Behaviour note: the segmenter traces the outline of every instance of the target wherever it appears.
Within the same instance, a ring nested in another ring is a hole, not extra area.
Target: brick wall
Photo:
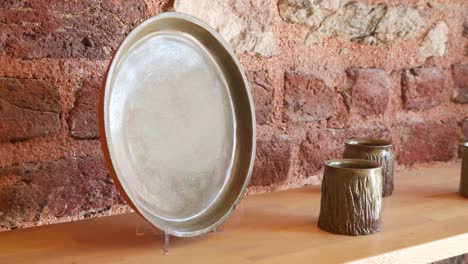
[[[300,0],[199,0],[129,0],[125,1],[93,0],[64,1],[60,0],[2,0],[0,4],[0,229],[8,229],[128,211],[109,177],[101,155],[97,125],[96,104],[103,73],[113,53],[126,34],[145,19],[163,11],[174,10],[189,13],[206,21],[215,28],[231,43],[247,73],[256,106],[258,137],[257,159],[249,193],[320,183],[322,161],[341,155],[344,139],[359,136],[385,137],[393,140],[400,166],[455,160],[458,152],[457,145],[462,138],[468,138],[468,6],[465,0],[441,1],[400,0],[396,1],[361,0],[355,3],[341,0],[304,1]]]

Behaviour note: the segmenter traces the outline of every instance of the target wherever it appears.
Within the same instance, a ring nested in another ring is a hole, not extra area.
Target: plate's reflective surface
[[[209,231],[226,219],[244,192],[251,173],[254,151],[254,124],[253,109],[247,83],[238,63],[233,54],[213,31],[194,18],[175,13],[169,13],[146,21],[130,34],[119,49],[110,67],[105,86],[103,105],[102,127],[104,151],[112,167],[112,172],[132,205],[150,222],[172,234],[182,236],[195,235]]]

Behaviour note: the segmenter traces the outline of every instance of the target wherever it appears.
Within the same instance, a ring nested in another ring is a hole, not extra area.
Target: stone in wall
[[[468,20],[465,20],[464,24],[463,25],[463,31],[462,35],[465,37],[468,37]]]
[[[307,178],[318,173],[323,167],[323,162],[330,159],[341,158],[344,150],[344,143],[346,139],[346,134],[344,130],[338,129],[316,129],[308,132],[304,141],[300,143],[299,154],[299,164]]]
[[[56,87],[47,81],[35,79],[0,78],[0,141],[13,141],[24,140],[57,133],[61,127],[60,114],[61,109],[60,100],[60,95]]]
[[[468,64],[458,64],[452,66],[452,75],[454,83],[456,90],[456,96],[454,100],[459,103],[468,103]]]
[[[448,161],[456,157],[456,152],[459,141],[458,129],[455,127],[438,124],[428,123],[420,123],[416,124],[410,124],[405,129],[402,138],[402,149],[398,157],[399,162],[403,164],[409,164],[436,161]]]
[[[343,1],[339,0],[317,0],[313,1],[309,0],[279,0],[278,5],[279,13],[284,20],[290,22],[307,25],[309,27],[313,30],[316,30],[320,27],[324,20],[333,15],[341,8],[343,7]]]
[[[273,56],[278,54],[278,47],[276,37],[274,21],[274,14],[271,8],[269,8],[272,4],[271,0],[238,0],[234,1],[212,0],[200,0],[196,1],[188,0],[176,0],[174,4],[175,11],[190,14],[204,21],[220,33],[227,42],[231,44],[234,49],[237,53],[241,53],[246,52],[252,54],[258,54],[262,56]]]
[[[468,20],[465,20],[463,27],[463,34],[462,32],[463,37],[468,38]],[[467,41],[464,47],[464,56],[467,56],[468,58],[468,43]],[[468,257],[468,254],[467,255]]]
[[[402,91],[404,108],[412,110],[422,110],[431,108],[441,104],[445,99],[447,91],[446,92],[445,78],[442,70],[438,68],[414,68],[416,69],[404,70],[402,74]]]
[[[323,162],[330,159],[341,158],[345,147],[345,141],[348,139],[366,137],[390,139],[390,129],[383,127],[363,127],[365,128],[341,129],[315,129],[308,132],[305,139],[301,143],[299,149],[299,165],[302,169],[306,177],[309,177],[317,174],[323,167]]]
[[[468,141],[468,118],[465,118],[462,122],[461,126],[462,128],[462,140],[464,141]]]
[[[91,77],[84,80],[79,91],[76,94],[76,100],[74,106],[70,112],[68,122],[71,135],[75,138],[80,139],[94,139],[99,138],[98,116],[98,107],[100,92],[102,78]]]
[[[282,183],[287,179],[289,170],[291,165],[291,143],[289,139],[286,135],[278,135],[280,136],[275,136],[271,139],[260,139],[257,141],[256,160],[250,185],[255,186],[265,186]]]
[[[331,117],[335,111],[335,94],[334,89],[326,84],[322,79],[309,75],[293,71],[289,71],[285,73],[285,92],[283,106],[284,104],[284,119],[295,122],[316,121],[324,120]]]
[[[391,132],[390,128],[382,126],[369,126],[367,127],[359,127],[351,128],[346,130],[346,137],[347,139],[358,138],[379,138],[384,139],[391,140]]]
[[[70,158],[21,164],[8,167],[0,168],[0,223],[0,227],[7,228],[14,228],[24,223],[36,221],[49,217],[59,217],[93,211],[123,202],[108,174],[103,157],[99,156]]]
[[[347,94],[348,104],[352,112],[365,116],[381,114],[385,113],[388,107],[389,98],[392,85],[391,80],[387,73],[383,70],[377,69],[347,69],[347,75],[350,80],[350,87]]]
[[[4,55],[24,59],[51,58],[74,58],[109,59],[114,51],[129,31],[150,16],[144,0],[125,0],[109,1],[99,0],[77,1],[72,2],[59,0],[25,0],[23,1],[0,1],[0,40],[0,55]]]
[[[263,125],[268,123],[271,114],[273,109],[273,89],[268,71],[247,71],[247,77],[249,81],[252,94],[255,106],[256,120],[257,124]]]
[[[340,0],[280,0],[278,6],[281,17],[285,21],[305,25],[310,29],[310,33],[306,40],[306,44],[314,44],[322,42],[326,38],[337,36],[350,41],[356,41],[367,44],[377,44],[386,43],[398,38],[412,38],[418,35],[425,27],[427,23],[427,18],[425,14],[419,10],[408,6],[390,6],[383,4],[376,5],[350,1]]]
[[[419,52],[421,56],[425,59],[429,57],[435,56],[436,57],[440,57],[444,55],[446,50],[446,45],[448,38],[447,36],[448,32],[448,28],[447,24],[443,21],[438,21],[435,25],[427,34],[424,39],[421,45]]]
[[[344,93],[336,93],[335,98],[335,110],[330,118],[327,119],[327,126],[328,128],[339,129],[343,129],[349,126],[349,115],[350,115],[348,106],[347,106],[345,97]]]

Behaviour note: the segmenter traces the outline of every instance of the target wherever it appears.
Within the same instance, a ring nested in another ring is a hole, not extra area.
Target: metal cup
[[[392,194],[394,187],[394,162],[395,164],[394,155],[392,149],[392,142],[387,140],[377,139],[364,138],[362,139],[353,139],[346,141],[345,145],[345,149],[343,154],[343,158],[363,159],[368,160],[374,161],[378,163],[382,166],[383,172],[383,191],[382,193],[383,197],[389,196]]]
[[[462,144],[462,166],[461,173],[460,190],[460,194],[466,198],[468,198],[468,141],[467,141],[463,143]]]
[[[322,184],[321,206],[318,224],[319,228],[332,233],[353,236],[371,234],[380,231],[381,227],[382,195],[382,166],[376,162],[366,160],[352,159],[335,159],[326,161]]]

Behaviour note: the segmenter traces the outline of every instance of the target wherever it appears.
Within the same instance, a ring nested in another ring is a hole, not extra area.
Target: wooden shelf
[[[397,173],[394,195],[384,199],[383,232],[369,236],[351,237],[329,234],[316,227],[320,203],[320,189],[316,187],[277,192],[246,197],[241,206],[221,231],[193,238],[171,238],[171,245],[168,257],[162,254],[163,236],[151,234],[136,235],[136,226],[146,225],[136,214],[129,214],[6,232],[0,233],[0,263],[221,263],[337,263],[351,261],[377,263],[426,263],[462,254],[468,252],[468,201],[457,194],[459,179],[460,163]]]

